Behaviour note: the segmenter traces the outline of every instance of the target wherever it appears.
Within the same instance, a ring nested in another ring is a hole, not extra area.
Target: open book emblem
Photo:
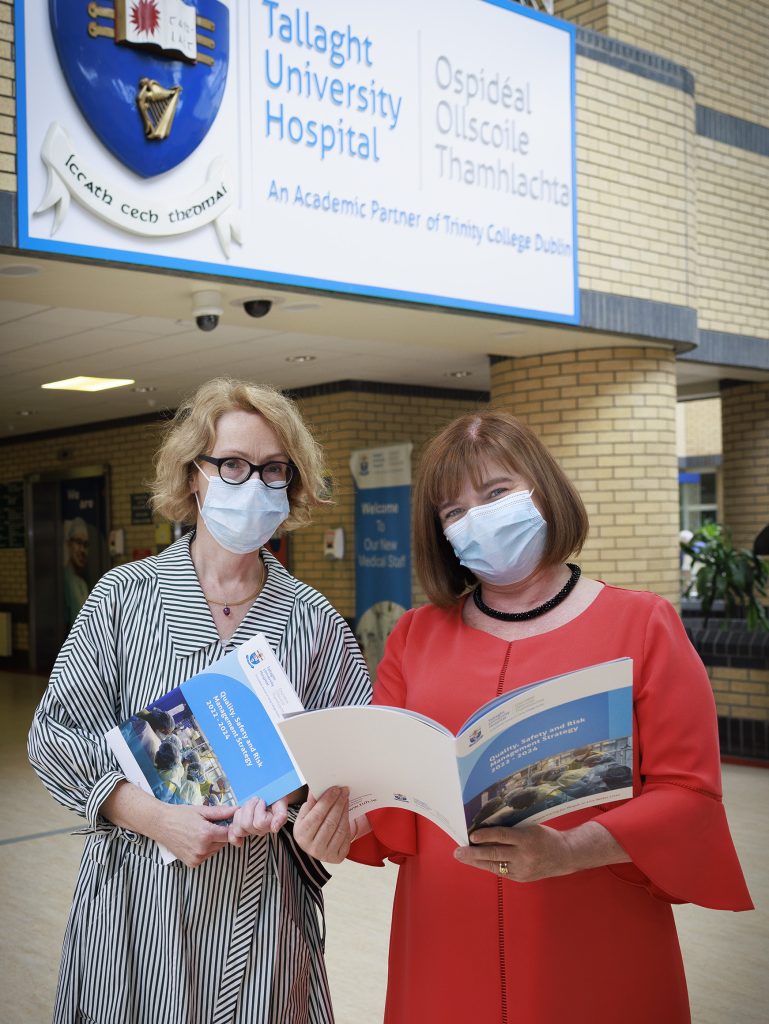
[[[229,59],[229,10],[220,0],[197,0],[194,4],[179,0],[50,0],[52,30],[61,67],[71,91],[89,125],[105,146],[127,167],[146,178],[166,172],[187,158],[201,143],[217,115],[225,89]]]

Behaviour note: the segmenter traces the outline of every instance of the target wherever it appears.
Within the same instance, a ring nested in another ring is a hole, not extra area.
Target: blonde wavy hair
[[[184,400],[165,429],[162,443],[155,457],[155,477],[151,485],[152,495],[150,503],[153,511],[173,522],[195,523],[197,515],[197,504],[190,488],[195,469],[194,460],[212,450],[215,441],[217,421],[223,413],[234,410],[260,413],[276,433],[296,470],[287,491],[291,513],[281,529],[289,530],[309,524],[313,507],[332,504],[323,494],[327,490],[322,449],[308,429],[295,403],[275,388],[220,376],[201,385],[196,392]]]

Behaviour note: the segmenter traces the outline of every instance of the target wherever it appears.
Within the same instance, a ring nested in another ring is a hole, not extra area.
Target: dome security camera
[[[272,303],[270,300],[258,299],[244,301],[243,306],[244,310],[250,317],[259,318],[266,316],[270,311],[272,307]]]
[[[206,332],[214,330],[217,326],[223,311],[221,294],[216,291],[203,291],[193,294],[192,310],[197,326],[200,330]]]

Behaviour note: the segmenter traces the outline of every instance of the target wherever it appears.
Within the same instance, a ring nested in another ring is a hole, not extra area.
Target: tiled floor
[[[51,801],[27,764],[25,750],[27,727],[44,682],[33,677],[0,672],[0,778],[4,779],[0,800],[0,1024],[44,1024],[49,1021],[62,937],[82,841],[66,832],[80,821]],[[769,1011],[769,770],[725,765],[724,774],[727,805],[734,836],[758,910],[750,914],[717,913],[692,906],[676,909],[689,980],[694,1024],[768,1024]],[[395,869],[375,870],[347,862],[334,869],[334,878],[326,887],[328,930],[328,964],[339,1024],[377,1024],[381,1019],[386,977],[387,933]]]

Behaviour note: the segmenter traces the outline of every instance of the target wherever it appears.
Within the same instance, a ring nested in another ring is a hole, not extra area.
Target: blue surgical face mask
[[[443,533],[451,545],[459,561],[484,582],[503,585],[518,583],[530,576],[539,565],[545,548],[547,529],[545,521],[531,499],[531,491],[517,491],[492,502],[470,508],[462,518],[445,529]]]
[[[226,484],[219,476],[208,476],[203,473],[208,481],[208,489],[202,506],[195,494],[200,514],[210,534],[225,549],[236,554],[246,554],[257,550],[271,538],[277,529],[289,517],[290,511],[286,488],[268,488],[257,475],[239,485]]]

